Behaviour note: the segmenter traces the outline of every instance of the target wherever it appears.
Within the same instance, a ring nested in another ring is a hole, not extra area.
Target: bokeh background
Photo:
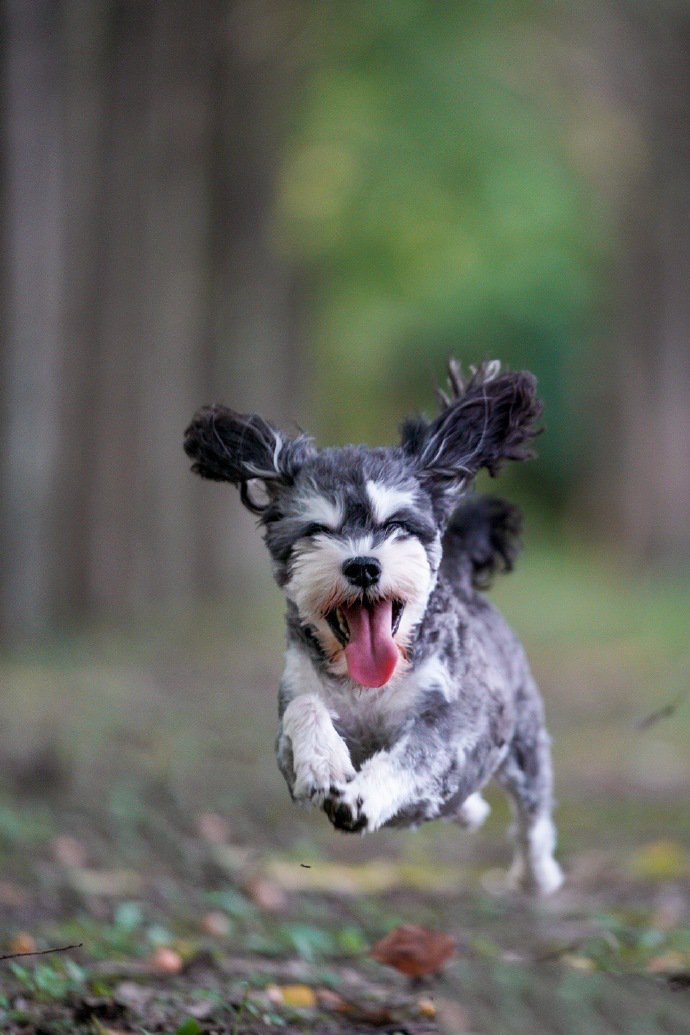
[[[431,410],[450,353],[468,364],[491,356],[537,374],[547,411],[537,461],[504,475],[497,489],[520,501],[526,513],[525,555],[495,596],[527,643],[552,718],[565,864],[587,856],[591,882],[596,851],[634,861],[680,893],[678,923],[687,925],[689,860],[690,370],[689,226],[690,12],[684,0],[601,0],[594,2],[379,0],[2,0],[0,218],[0,682],[0,838],[6,858],[49,859],[51,838],[69,832],[100,866],[111,856],[140,869],[155,854],[190,869],[176,834],[208,811],[230,818],[231,837],[276,851],[320,843],[325,854],[440,852],[457,863],[506,858],[499,821],[473,849],[453,831],[390,836],[363,845],[331,838],[324,819],[291,812],[272,758],[274,698],[282,658],[281,601],[254,525],[229,488],[193,479],[181,448],[182,432],[198,405],[216,400],[313,432],[322,443],[391,442],[405,413]]]

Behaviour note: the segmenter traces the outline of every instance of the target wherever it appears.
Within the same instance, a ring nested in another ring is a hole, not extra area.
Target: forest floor
[[[433,823],[416,832],[381,832],[366,839],[337,834],[322,814],[302,812],[291,804],[274,763],[275,688],[281,653],[280,599],[262,587],[251,615],[224,602],[202,614],[150,618],[136,629],[90,631],[0,660],[0,955],[14,956],[0,961],[0,1032],[12,1035],[167,1033],[174,1035],[402,1032],[459,1035],[573,1035],[610,1032],[634,1035],[688,1035],[690,1024],[690,781],[687,619],[690,590],[680,583],[634,581],[599,558],[544,551],[498,587],[495,597],[527,643],[547,703],[558,783],[559,854],[568,876],[563,891],[540,903],[506,891],[508,810],[499,792],[489,790],[492,813],[483,830],[471,835],[450,824]],[[369,950],[383,936],[404,923],[453,936],[456,952],[437,975],[413,979],[373,959]]]

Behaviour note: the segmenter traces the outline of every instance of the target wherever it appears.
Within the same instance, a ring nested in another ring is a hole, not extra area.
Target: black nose
[[[381,573],[381,564],[375,557],[355,557],[344,562],[342,568],[343,573],[350,583],[363,589],[365,589],[375,584],[379,580]]]

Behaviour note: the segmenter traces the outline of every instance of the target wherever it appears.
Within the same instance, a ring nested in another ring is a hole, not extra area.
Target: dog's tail
[[[463,502],[453,513],[445,533],[443,544],[444,556],[443,565],[451,577],[481,589],[487,589],[496,573],[511,571],[521,546],[522,515],[518,508],[502,499],[488,495],[473,497]]]

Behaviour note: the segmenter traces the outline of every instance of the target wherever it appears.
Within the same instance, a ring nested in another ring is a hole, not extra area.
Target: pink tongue
[[[392,600],[386,600],[367,606],[359,604],[343,609],[349,626],[350,640],[345,650],[345,654],[350,677],[357,683],[365,687],[376,688],[384,685],[392,676],[399,657],[398,650],[392,636]]]

